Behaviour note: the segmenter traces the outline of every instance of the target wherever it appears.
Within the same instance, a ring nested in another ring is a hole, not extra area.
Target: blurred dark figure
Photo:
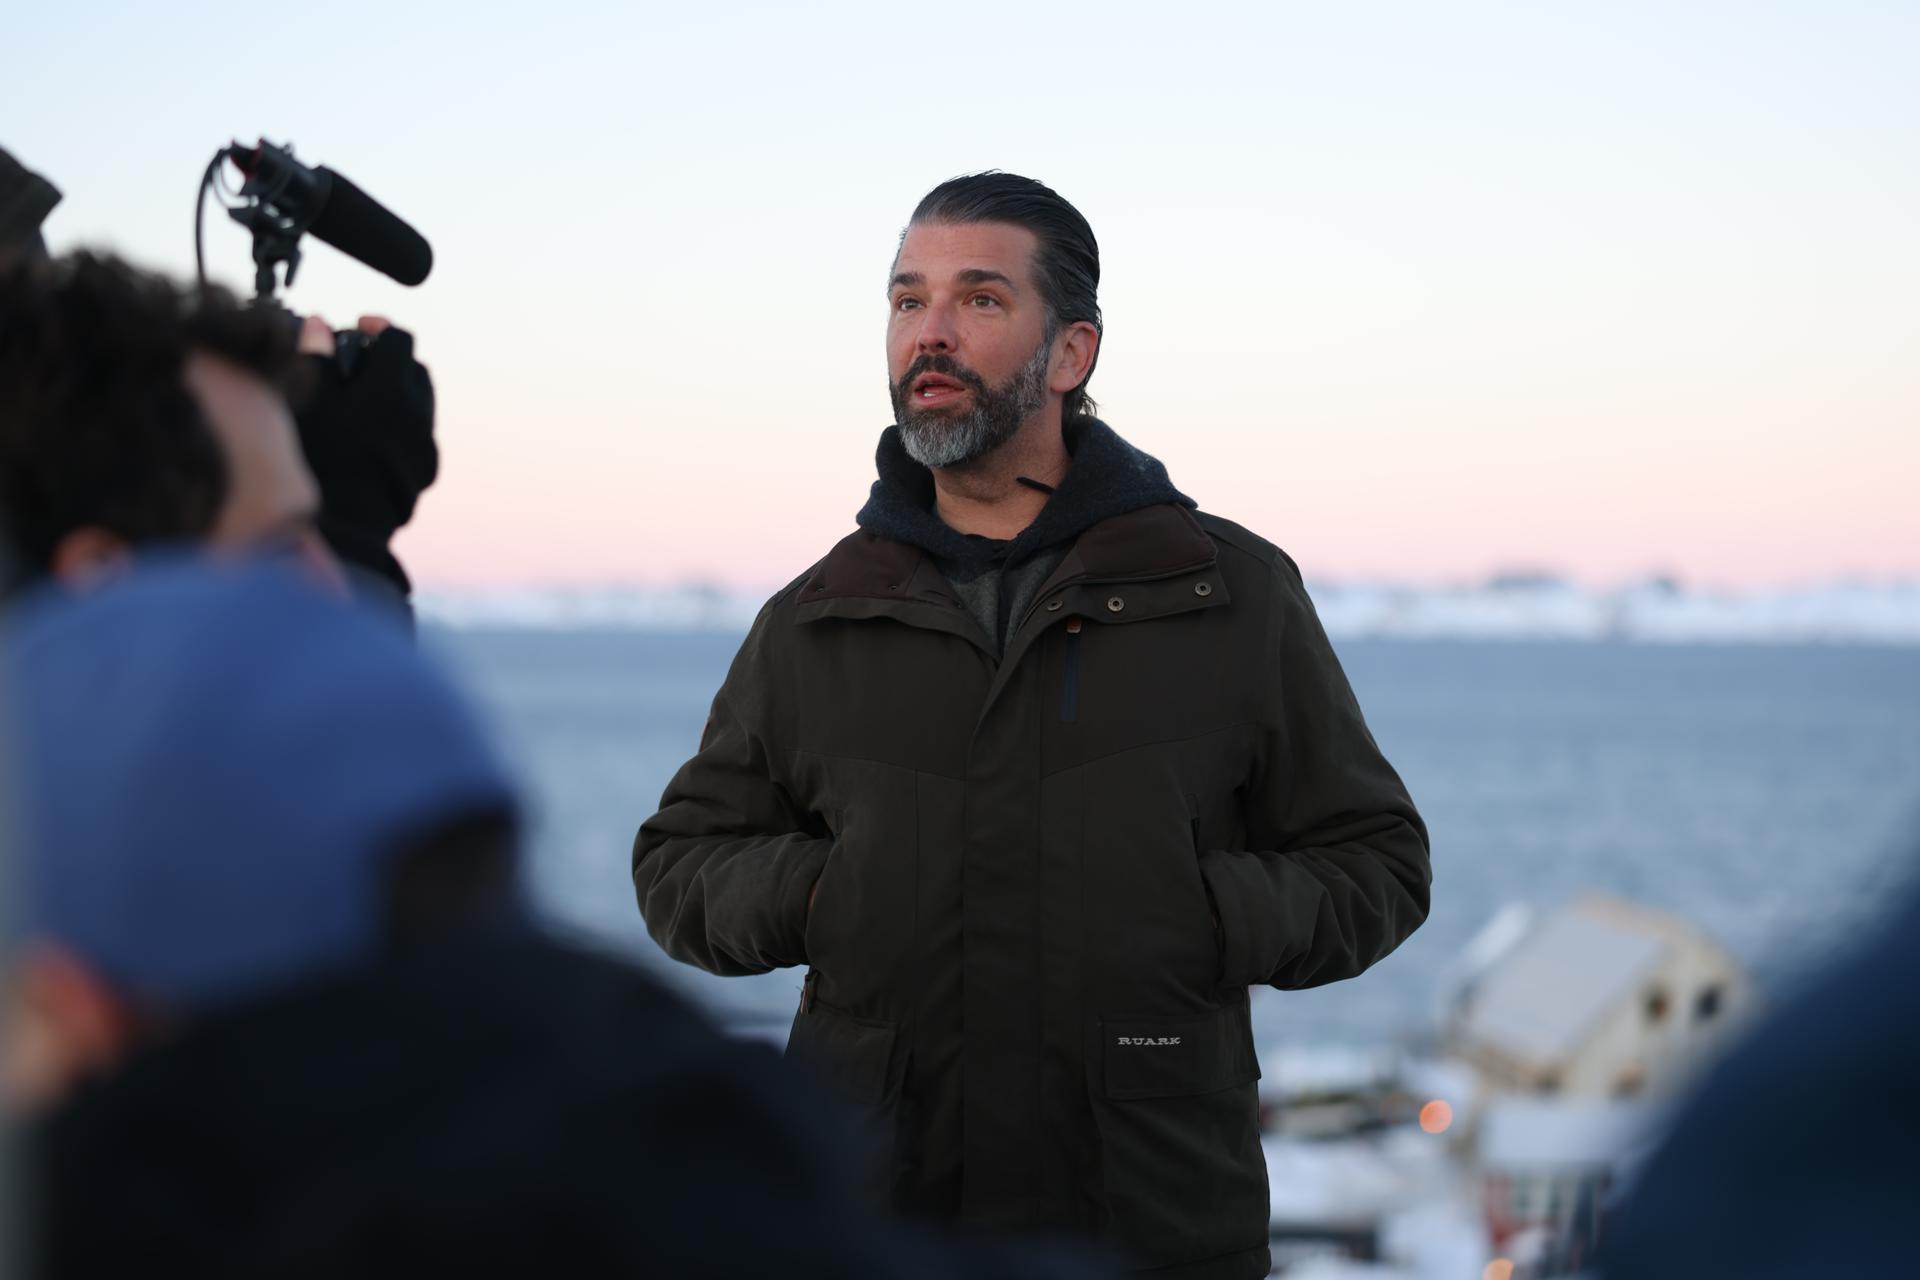
[[[46,250],[41,228],[45,219],[63,198],[58,189],[42,176],[28,169],[4,148],[0,148],[0,257],[21,253],[44,255]]]
[[[433,391],[429,372],[414,358],[413,337],[380,317],[368,316],[339,341],[323,321],[311,317],[297,332],[301,392],[292,399],[298,447],[320,506],[307,520],[350,572],[355,589],[403,610],[412,585],[389,545],[437,474]],[[190,367],[219,356],[266,380],[278,395],[288,391],[295,331],[292,318],[278,311],[246,311],[272,339],[247,338],[249,351],[288,350],[262,365],[251,364],[223,345],[207,346],[204,329],[237,330],[226,314],[240,308],[223,292],[162,294],[161,282],[108,259],[84,258],[87,264],[45,277],[95,292],[85,301],[104,311],[126,301],[125,323],[110,326],[98,342],[65,327],[20,351],[8,353],[5,321],[0,321],[0,385],[29,363],[40,384],[39,419],[15,423],[22,406],[0,401],[0,426],[10,447],[27,443],[51,452],[27,484],[54,482],[78,450],[59,437],[64,411],[123,411],[145,391],[177,403],[176,386],[190,370],[172,370],[168,353],[181,347],[183,322]],[[61,197],[51,184],[0,150],[0,278],[0,304],[17,324],[34,325],[50,318],[32,309],[51,305],[45,293],[7,302],[29,276],[13,276],[7,264],[46,260],[40,225]],[[191,388],[206,420],[198,431],[174,402],[170,423],[129,421],[124,428],[168,456],[201,445],[210,430],[227,450],[250,437],[224,425],[206,387]],[[114,382],[136,370],[165,384],[113,395]],[[22,551],[14,578],[59,571]],[[237,493],[256,478],[244,465],[231,467],[223,488]],[[107,378],[99,362],[131,355],[138,363]],[[138,486],[142,471],[137,461],[119,469],[120,487]],[[172,523],[199,524],[204,514],[189,506],[175,512]],[[268,429],[259,447],[279,451],[278,429]],[[98,296],[115,285],[129,298]],[[12,494],[0,492],[0,508],[11,505]],[[211,530],[194,526],[186,532],[199,537]],[[103,279],[101,266],[123,279]],[[76,479],[98,484],[99,473]]]
[[[631,967],[544,939],[529,924],[517,882],[515,793],[462,704],[397,629],[322,594],[281,566],[199,561],[137,568],[92,592],[21,605],[5,655],[23,905],[10,955],[4,1077],[14,1109],[28,1113],[34,1273],[43,1276],[842,1276],[1083,1275],[1079,1264],[979,1255],[856,1216],[829,1114],[800,1098],[773,1053],[729,1042]]]
[[[0,269],[19,256],[45,256],[45,245],[41,230],[42,223],[63,196],[42,176],[29,170],[4,148],[0,148]],[[26,575],[23,559],[11,540],[11,522],[6,515],[4,494],[0,494],[0,604],[12,587]]]
[[[1908,896],[1869,943],[1815,979],[1710,1074],[1606,1233],[1603,1274],[1623,1280],[1658,1280],[1662,1277],[1888,1277],[1920,1274],[1911,1216],[1920,1202],[1920,1115],[1915,1084],[1920,1080],[1920,894]]]

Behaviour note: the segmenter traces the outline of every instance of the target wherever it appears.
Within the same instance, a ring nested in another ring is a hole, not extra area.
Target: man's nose
[[[957,344],[957,332],[950,316],[941,308],[929,307],[922,312],[922,321],[916,337],[916,352],[923,354],[947,354],[955,351]]]

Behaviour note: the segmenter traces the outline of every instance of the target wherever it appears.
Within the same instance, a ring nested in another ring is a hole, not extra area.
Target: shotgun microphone
[[[432,251],[427,241],[411,226],[374,200],[344,176],[324,167],[311,167],[295,159],[291,152],[262,140],[253,148],[237,142],[227,150],[227,157],[248,180],[242,194],[253,195],[293,225],[406,286],[420,285],[432,268]]]

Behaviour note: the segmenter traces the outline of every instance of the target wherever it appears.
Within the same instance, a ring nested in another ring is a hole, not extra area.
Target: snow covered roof
[[[1612,1164],[1655,1137],[1662,1109],[1641,1100],[1572,1100],[1503,1095],[1489,1103],[1477,1147],[1482,1164],[1491,1169],[1550,1168]]]
[[[1399,1055],[1390,1049],[1333,1044],[1321,1045],[1285,1045],[1269,1053],[1261,1062],[1263,1092],[1281,1098],[1293,1098],[1305,1095],[1359,1092],[1378,1087],[1394,1077]]]
[[[1365,1141],[1308,1142],[1267,1137],[1263,1143],[1269,1174],[1271,1220],[1276,1224],[1367,1225],[1404,1201],[1410,1189],[1409,1175],[1375,1145]]]
[[[1294,1264],[1285,1270],[1288,1280],[1420,1280],[1424,1273],[1414,1269],[1333,1257],[1313,1257]]]
[[[1460,1030],[1469,1042],[1483,1044],[1534,1066],[1557,1064],[1576,1051],[1587,1034],[1615,1003],[1629,996],[1660,961],[1670,942],[1658,931],[1639,927],[1619,910],[1584,901],[1548,915],[1507,949],[1479,978],[1465,1005]]]
[[[1268,1136],[1262,1142],[1269,1175],[1271,1220],[1275,1226],[1362,1227],[1380,1223],[1387,1214],[1406,1210],[1409,1205],[1451,1199],[1458,1172],[1444,1140],[1406,1124],[1365,1137],[1317,1141]]]

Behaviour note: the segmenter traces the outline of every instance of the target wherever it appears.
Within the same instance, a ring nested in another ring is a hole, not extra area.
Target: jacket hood
[[[1046,549],[1068,542],[1103,520],[1154,505],[1173,502],[1193,509],[1198,504],[1173,487],[1163,463],[1126,442],[1101,420],[1084,416],[1070,419],[1062,430],[1073,465],[1032,525],[1007,543],[959,532],[942,521],[934,511],[935,490],[932,472],[908,456],[896,424],[882,433],[876,456],[878,478],[856,520],[862,530],[922,549],[963,569],[977,570],[995,562],[1013,564]]]

